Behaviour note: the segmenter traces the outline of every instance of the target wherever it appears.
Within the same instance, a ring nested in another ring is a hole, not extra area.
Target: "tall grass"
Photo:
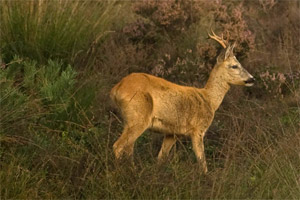
[[[60,1],[2,1],[0,6],[1,10],[1,50],[4,61],[8,61],[12,59],[14,55],[18,55],[22,57],[29,57],[40,62],[46,63],[50,59],[61,59],[68,63],[75,63],[77,58],[84,59],[89,59],[93,49],[97,47],[109,33],[114,21],[119,15],[122,4],[115,1]]]

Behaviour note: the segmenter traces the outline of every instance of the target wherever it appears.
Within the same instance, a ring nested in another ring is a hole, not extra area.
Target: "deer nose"
[[[255,78],[252,77],[250,78],[244,82],[246,83],[244,84],[253,84],[255,82]]]

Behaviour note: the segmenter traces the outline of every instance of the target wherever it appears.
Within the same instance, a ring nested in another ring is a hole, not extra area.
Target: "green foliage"
[[[40,88],[39,88],[42,99],[46,99],[44,100],[49,104],[60,104],[64,103],[68,104],[70,100],[72,94],[69,92],[73,92],[74,88],[75,81],[75,77],[76,73],[73,70],[70,65],[63,71],[61,73],[60,71],[62,67],[61,65],[57,63],[50,60],[49,61],[47,66],[40,69],[38,77],[39,80],[43,80],[41,82]]]
[[[48,125],[52,124],[57,126],[56,121],[72,121],[75,123],[79,123],[85,118],[88,113],[86,113],[92,102],[94,95],[93,88],[81,87],[81,90],[76,90],[76,73],[70,65],[64,67],[62,63],[57,61],[49,60],[46,65],[38,65],[36,61],[27,61],[16,57],[7,68],[1,71],[1,96],[1,114],[2,112],[1,121],[3,126],[11,126],[10,122],[15,121],[16,124],[19,118],[23,118],[28,115],[27,121],[37,120]],[[89,92],[89,95],[78,94],[83,91]],[[8,128],[4,128],[1,130],[9,130]]]

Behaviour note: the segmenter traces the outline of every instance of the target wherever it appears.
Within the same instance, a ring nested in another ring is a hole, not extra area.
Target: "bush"
[[[14,132],[14,128],[18,128],[17,124],[21,121],[28,124],[31,123],[44,123],[44,125],[48,126],[52,124],[57,127],[62,122],[67,121],[71,121],[74,123],[81,123],[82,120],[88,116],[84,116],[91,105],[94,92],[93,90],[89,90],[90,94],[85,96],[81,95],[78,99],[78,94],[86,88],[78,90],[75,88],[76,82],[76,73],[70,65],[64,67],[62,63],[57,61],[49,60],[47,65],[38,65],[36,61],[25,60],[15,56],[15,59],[8,65],[6,69],[1,70],[1,77],[3,81],[1,83],[1,123],[3,132]]]
[[[254,48],[254,44],[255,36],[250,29],[244,16],[244,4],[231,2],[210,3],[201,1],[157,1],[147,0],[134,3],[133,9],[137,15],[136,20],[127,24],[115,38],[111,38],[120,46],[114,48],[118,48],[122,49],[122,54],[128,54],[127,59],[118,66],[124,66],[127,73],[134,71],[141,71],[151,73],[168,79],[175,82],[179,80],[186,83],[201,86],[207,78],[212,67],[214,66],[216,57],[222,47],[218,43],[206,41],[208,37],[207,32],[213,27],[219,35],[222,31],[225,36],[227,32],[231,32],[227,39],[231,42],[236,40],[237,46],[236,50],[237,54],[246,57],[246,54]],[[107,60],[101,60],[106,64]],[[130,63],[131,60],[138,62]],[[118,52],[118,50],[113,51]]]

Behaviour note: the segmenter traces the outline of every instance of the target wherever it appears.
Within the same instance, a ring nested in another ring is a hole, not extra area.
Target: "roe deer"
[[[158,155],[159,160],[168,155],[172,147],[176,141],[175,135],[185,135],[191,137],[194,152],[205,173],[207,172],[207,168],[204,151],[203,139],[206,131],[211,124],[214,117],[214,114],[220,105],[231,84],[236,85],[252,86],[254,83],[254,78],[241,65],[234,55],[233,50],[234,46],[227,46],[227,41],[213,33],[213,35],[208,35],[213,39],[217,41],[227,50],[218,56],[216,65],[214,67],[204,88],[199,89],[194,87],[188,87],[175,84],[163,79],[144,73],[133,73],[123,78],[119,83],[115,85],[111,91],[110,96],[113,102],[117,105],[120,110],[124,120],[124,129],[119,139],[114,143],[113,147],[114,153],[117,159],[121,157],[124,153],[130,156],[133,154],[134,144],[137,138],[147,129],[154,130],[165,134],[163,141],[162,146]]]

